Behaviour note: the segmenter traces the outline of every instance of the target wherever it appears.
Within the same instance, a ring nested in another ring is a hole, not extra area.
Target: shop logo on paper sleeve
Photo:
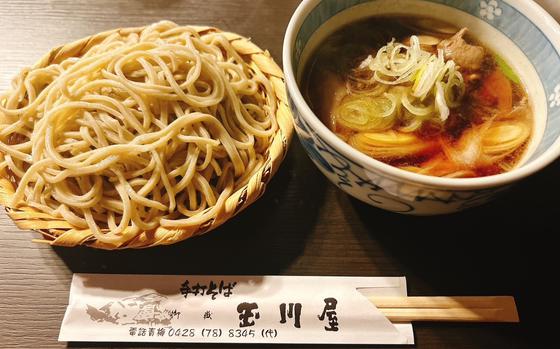
[[[87,304],[86,312],[92,321],[97,322],[108,322],[120,325],[138,325],[142,324],[149,325],[170,325],[172,320],[180,317],[180,312],[174,309],[166,309],[162,308],[162,304],[167,298],[156,293],[150,293],[142,295],[124,298],[120,300],[109,302],[99,308]]]

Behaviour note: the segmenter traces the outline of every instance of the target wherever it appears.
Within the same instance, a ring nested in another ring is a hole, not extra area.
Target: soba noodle
[[[71,57],[43,68],[25,69],[14,79],[12,90],[0,95],[0,170],[3,177],[9,177],[16,187],[11,207],[26,205],[54,217],[62,218],[78,229],[89,229],[99,241],[119,245],[146,231],[159,227],[178,228],[202,223],[213,217],[236,187],[243,186],[264,161],[263,155],[276,128],[274,92],[267,78],[258,70],[250,67],[221,33],[210,31],[200,34],[193,28],[160,21],[138,33],[113,33],[78,57]]]

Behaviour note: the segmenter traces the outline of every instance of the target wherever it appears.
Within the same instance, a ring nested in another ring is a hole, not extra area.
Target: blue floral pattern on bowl
[[[485,203],[505,188],[497,188],[463,192],[434,190],[428,191],[410,184],[401,184],[395,185],[394,181],[378,173],[374,173],[341,154],[320,137],[304,120],[297,109],[292,107],[292,113],[294,120],[294,125],[300,142],[313,162],[325,176],[331,180],[336,186],[360,200],[374,206],[398,213],[422,215],[433,214],[436,210],[440,213],[449,213],[458,211]],[[294,104],[289,94],[290,106]]]

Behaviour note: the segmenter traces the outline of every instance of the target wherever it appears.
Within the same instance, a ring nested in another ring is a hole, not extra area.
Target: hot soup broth
[[[457,28],[445,23],[426,18],[392,18],[372,18],[349,25],[329,36],[313,54],[305,71],[303,85],[306,98],[312,109],[333,132],[350,145],[373,158],[402,169],[422,174],[446,177],[479,177],[502,173],[515,167],[526,148],[532,132],[533,119],[529,101],[517,74],[497,54],[484,47],[468,34],[468,28]]]

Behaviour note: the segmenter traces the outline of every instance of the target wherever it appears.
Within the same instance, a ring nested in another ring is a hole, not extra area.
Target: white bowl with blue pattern
[[[513,184],[545,167],[560,156],[560,26],[549,14],[532,1],[516,0],[304,0],[293,15],[286,32],[283,50],[283,61],[288,95],[293,113],[295,128],[301,143],[311,159],[324,175],[338,187],[354,197],[371,205],[394,212],[419,215],[435,215],[455,212],[485,203]],[[529,96],[535,117],[534,133],[525,156],[518,167],[506,173],[480,178],[440,178],[412,173],[385,164],[357,151],[333,134],[314,114],[306,103],[298,86],[305,65],[311,54],[322,40],[341,27],[357,20],[380,15],[411,15],[437,18],[453,23],[458,27],[468,27],[471,33],[487,47],[499,54],[517,71]]]

